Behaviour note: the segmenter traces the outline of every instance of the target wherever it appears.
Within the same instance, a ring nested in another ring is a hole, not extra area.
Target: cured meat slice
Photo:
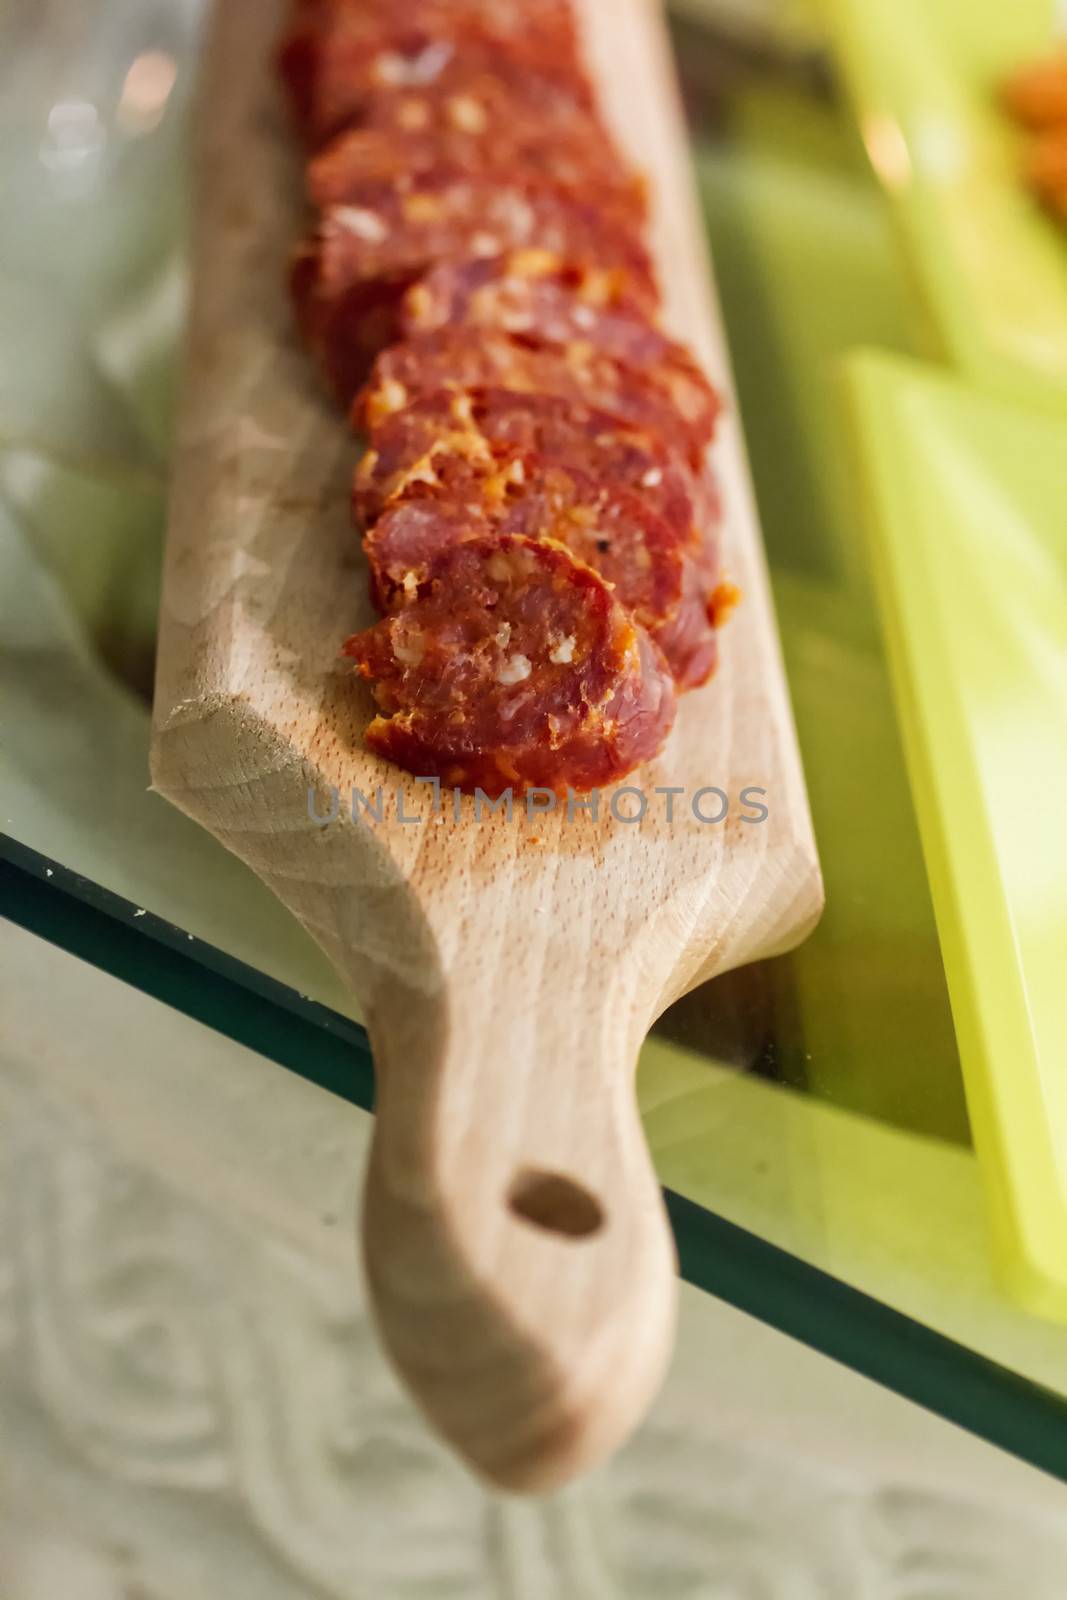
[[[604,580],[560,546],[505,534],[454,544],[441,553],[420,596],[344,646],[363,676],[374,680],[379,713],[365,735],[370,749],[421,776],[437,776],[447,785],[499,795],[508,788],[587,791],[617,781],[660,750],[674,721],[675,691],[667,666],[655,644],[627,615]]]
[[[395,0],[293,0],[290,9],[294,20],[326,21],[346,17],[365,24],[396,23],[400,11],[408,24],[435,25],[443,32],[455,33],[465,25],[473,24],[495,35],[520,38],[528,28],[544,29],[550,26],[553,33],[567,32],[573,45],[574,14],[571,0],[406,0],[402,8]]]
[[[657,308],[654,301],[618,269],[570,260],[536,245],[497,256],[450,260],[432,269],[408,291],[403,309],[403,333],[409,337],[451,325],[488,325],[518,334],[530,332],[555,343],[589,336],[597,323],[604,326],[604,337],[624,348],[629,340],[638,350],[651,331],[648,325]],[[620,323],[619,332],[607,331]]]
[[[497,92],[488,93],[476,86],[473,92],[450,94],[425,125],[398,129],[359,125],[349,127],[325,144],[307,165],[307,185],[310,201],[319,208],[347,201],[367,183],[403,180],[445,164],[472,173],[491,173],[506,180],[520,169],[539,181],[550,181],[574,190],[596,192],[614,208],[643,221],[647,210],[645,183],[623,165],[600,119],[580,104],[547,120],[544,110]]]
[[[493,475],[498,469],[494,447],[504,447],[550,460],[562,460],[606,483],[633,490],[684,539],[718,522],[718,499],[706,469],[699,477],[660,438],[629,426],[612,414],[550,395],[491,387],[460,391],[442,389],[416,398],[409,405],[376,421],[369,446],[356,472],[354,494],[356,509],[366,527],[389,500],[422,483],[437,484],[441,461],[448,459],[455,474],[457,460],[466,462],[470,477]]]
[[[709,609],[718,575],[711,546],[677,533],[635,493],[598,482],[568,466],[514,453],[500,457],[497,472],[472,486],[462,457],[458,485],[446,459],[438,463],[439,484],[391,503],[364,538],[377,602],[388,609],[425,590],[441,550],[494,531],[561,543],[610,583],[618,600],[661,646],[678,686],[691,687],[707,678],[715,659],[714,631]]]
[[[399,334],[398,315],[403,292],[432,266],[449,258],[491,255],[534,242],[565,255],[620,270],[649,297],[656,292],[650,256],[632,221],[559,186],[512,177],[506,180],[444,167],[401,184],[370,185],[352,202],[326,209],[314,234],[297,253],[290,283],[303,331],[343,399],[351,399],[375,353]]]
[[[317,146],[350,123],[364,118],[375,96],[430,90],[448,83],[463,67],[490,67],[504,61],[586,85],[576,90],[591,104],[591,93],[581,67],[571,6],[563,0],[484,0],[479,4],[438,0],[404,0],[403,5],[379,3],[360,5],[320,0],[299,6],[277,52],[277,66],[297,126],[308,145]]]
[[[669,392],[686,427],[697,442],[710,440],[720,408],[718,397],[688,350],[656,327],[640,297],[628,291],[625,274],[569,262],[547,249],[528,249],[497,257],[443,263],[407,291],[401,324],[407,337],[461,325],[492,327],[516,336],[561,345],[589,346],[635,370],[646,374]]]
[[[718,661],[718,628],[730,607],[725,597],[728,586],[722,580],[718,541],[707,532],[690,549],[683,567],[681,597],[673,615],[654,631],[656,641],[670,664],[679,690],[687,690],[701,686],[712,676]]]
[[[369,92],[361,112],[360,125],[396,135],[415,132],[434,133],[443,136],[456,131],[484,135],[494,121],[505,115],[509,104],[518,111],[543,116],[546,134],[555,135],[556,125],[580,110],[595,115],[595,100],[591,83],[581,66],[572,61],[537,62],[518,46],[503,47],[491,42],[488,47],[469,42],[465,48],[458,48],[431,82],[386,86]],[[607,141],[606,130],[600,135]]]
[[[420,395],[439,389],[497,386],[549,395],[599,408],[678,447],[695,466],[703,457],[715,420],[704,405],[682,407],[678,399],[685,386],[682,375],[667,369],[635,369],[584,340],[554,345],[526,336],[516,337],[492,328],[446,327],[390,346],[379,356],[355,410],[354,421],[369,430]]]

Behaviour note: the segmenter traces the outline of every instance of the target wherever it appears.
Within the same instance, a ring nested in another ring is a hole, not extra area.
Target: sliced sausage
[[[564,346],[590,347],[649,377],[669,392],[687,429],[698,443],[711,439],[720,407],[719,398],[689,351],[660,330],[642,297],[629,288],[625,273],[568,261],[547,249],[526,249],[497,257],[443,262],[407,291],[401,325],[407,337],[459,326],[494,328],[514,336]]]
[[[512,453],[499,455],[496,472],[471,482],[459,457],[459,474],[449,473],[447,458],[439,459],[437,486],[424,485],[388,507],[367,534],[363,544],[370,563],[375,598],[385,609],[402,603],[426,588],[440,552],[451,545],[496,531],[560,543],[609,582],[618,600],[660,645],[679,687],[690,687],[706,679],[716,656],[710,606],[718,575],[711,539],[697,544],[687,533],[681,535],[633,492],[597,481],[563,463]]]
[[[363,380],[372,357],[400,332],[398,317],[404,291],[433,265],[450,258],[498,254],[513,247],[536,243],[572,257],[621,270],[650,297],[656,290],[651,258],[632,220],[561,186],[512,176],[473,174],[443,166],[399,184],[368,184],[352,202],[327,208],[314,232],[296,254],[291,277],[292,292],[303,331],[341,397],[348,401]]]
[[[445,784],[498,795],[509,787],[585,791],[612,783],[660,750],[674,719],[675,688],[659,649],[625,612],[604,580],[558,545],[498,534],[453,545],[441,553],[420,596],[346,644],[345,652],[374,684],[379,713],[366,733],[368,747],[419,776],[438,776]]]
[[[365,117],[376,96],[431,89],[449,81],[461,64],[490,66],[503,60],[585,84],[580,92],[590,97],[579,56],[572,9],[567,0],[454,0],[404,0],[401,6],[386,0],[370,4],[347,3],[343,0],[314,0],[298,6],[277,51],[276,64],[297,127],[308,146],[317,147],[344,127]]]
[[[355,474],[354,496],[357,513],[367,526],[389,500],[421,481],[435,482],[440,459],[464,460],[473,477],[497,471],[493,446],[504,446],[552,460],[563,460],[599,479],[637,493],[684,538],[714,526],[719,518],[718,498],[706,467],[697,475],[679,453],[651,433],[633,427],[611,413],[555,396],[487,386],[464,391],[441,389],[418,397],[405,407],[375,421],[369,447]]]
[[[683,410],[678,397],[686,388],[685,374],[678,368],[634,368],[585,339],[555,345],[527,336],[517,337],[492,328],[445,327],[390,346],[378,358],[354,412],[354,422],[370,431],[389,415],[406,407],[415,397],[438,390],[495,386],[545,395],[595,407],[674,445],[695,465],[703,458],[714,423],[714,410],[697,403]]]

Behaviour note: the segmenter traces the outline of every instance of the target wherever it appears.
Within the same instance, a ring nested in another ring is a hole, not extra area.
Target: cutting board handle
[[[478,1473],[498,1487],[527,1491],[548,1490],[609,1454],[641,1420],[662,1378],[673,1342],[677,1265],[672,1237],[636,1107],[632,1075],[646,1018],[635,1019],[610,984],[588,983],[576,1005],[562,995],[541,1014],[531,1012],[529,996],[547,991],[519,982],[515,1008],[498,990],[491,998],[453,983],[445,999],[427,1007],[414,1000],[370,1021],[378,1076],[377,1112],[364,1211],[364,1252],[369,1284],[383,1338],[399,1370],[433,1422]]]

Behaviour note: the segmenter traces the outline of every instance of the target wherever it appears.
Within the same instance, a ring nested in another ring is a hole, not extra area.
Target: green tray
[[[966,377],[1004,395],[1063,408],[1067,403],[1067,234],[1042,209],[1021,181],[1024,138],[1001,108],[997,91],[1011,70],[1052,50],[1056,24],[1054,0],[831,0],[821,2],[873,167],[886,187],[927,323],[927,348],[951,362]]]
[[[1063,991],[1067,955],[1067,520],[1067,423],[988,398],[936,372],[881,355],[861,355],[848,362],[847,381],[869,506],[884,608],[977,1147],[989,1196],[993,1243],[1005,1286],[1037,1313],[1067,1317],[1067,1008]]]

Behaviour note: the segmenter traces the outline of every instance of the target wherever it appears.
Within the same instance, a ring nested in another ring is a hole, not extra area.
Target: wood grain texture
[[[298,156],[283,119],[268,60],[281,0],[228,0],[217,8],[206,61],[197,153],[194,288],[161,625],[153,757],[154,785],[257,871],[321,944],[358,996],[374,1046],[380,1093],[363,1231],[367,1271],[385,1343],[428,1414],[476,1470],[500,1485],[533,1490],[555,1485],[610,1452],[642,1417],[669,1360],[674,1311],[674,1249],[634,1103],[632,1071],[647,1026],[671,1000],[713,974],[790,947],[810,929],[822,905],[819,871],[739,433],[732,414],[714,451],[727,507],[726,563],[746,598],[724,635],[722,668],[710,687],[686,697],[664,753],[634,778],[651,800],[640,824],[588,816],[476,816],[471,798],[435,817],[432,792],[362,750],[370,700],[337,657],[339,641],[370,619],[363,563],[347,507],[354,444],[293,332],[282,266],[301,221]],[[723,389],[729,386],[662,20],[654,0],[582,0],[590,56],[618,136],[653,177],[656,238],[671,328],[691,342]],[[714,784],[735,800],[724,825],[698,822],[687,797]],[[760,826],[741,821],[736,797],[746,784],[766,789],[770,818]],[[325,828],[308,818],[307,791],[341,793],[341,815]],[[347,796],[384,789],[384,821],[353,820]],[[662,785],[686,790],[668,824]]]

